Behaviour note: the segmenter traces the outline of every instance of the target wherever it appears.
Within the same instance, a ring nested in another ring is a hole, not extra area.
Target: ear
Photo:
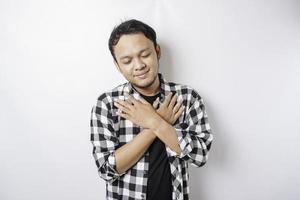
[[[161,55],[161,49],[159,44],[157,44],[155,49],[157,54],[158,59],[160,59]]]

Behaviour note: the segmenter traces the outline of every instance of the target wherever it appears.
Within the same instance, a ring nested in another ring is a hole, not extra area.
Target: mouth
[[[146,78],[147,74],[149,71],[149,70],[141,74],[138,75],[134,75],[137,77],[142,79]]]

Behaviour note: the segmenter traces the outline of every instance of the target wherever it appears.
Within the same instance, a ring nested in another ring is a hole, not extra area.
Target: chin
[[[135,81],[134,84],[135,85],[138,87],[142,88],[146,88],[150,86],[154,83],[155,79],[156,78],[152,79],[148,78],[143,80],[137,81]]]
[[[134,85],[140,88],[146,88],[150,86],[151,84],[151,82],[147,81],[149,82],[140,83],[142,82],[135,82]]]

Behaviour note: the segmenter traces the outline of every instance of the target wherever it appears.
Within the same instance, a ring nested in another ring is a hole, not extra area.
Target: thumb
[[[139,96],[139,101],[140,101],[144,104],[149,104],[143,97]]]
[[[159,97],[157,97],[155,101],[153,102],[153,106],[156,110],[158,108],[159,102]]]

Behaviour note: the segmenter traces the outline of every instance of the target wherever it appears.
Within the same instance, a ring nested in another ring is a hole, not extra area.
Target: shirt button
[[[142,199],[146,198],[145,197],[145,194],[141,194]]]

